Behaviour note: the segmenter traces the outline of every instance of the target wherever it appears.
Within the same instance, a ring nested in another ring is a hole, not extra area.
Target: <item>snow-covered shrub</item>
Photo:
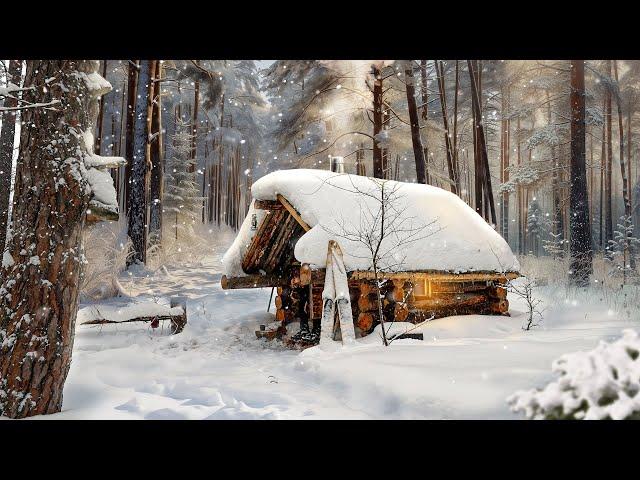
[[[609,275],[613,277],[622,277],[625,284],[628,278],[636,276],[635,265],[635,258],[640,242],[634,235],[634,225],[631,217],[623,215],[620,219],[615,231],[613,233],[614,238],[608,244],[609,256],[604,259],[610,264]]]
[[[163,206],[164,216],[163,225],[167,227],[171,226],[172,230],[170,235],[177,240],[181,237],[191,238],[194,234],[193,229],[201,214],[203,198],[200,194],[196,178],[197,159],[192,158],[192,146],[193,136],[190,132],[191,125],[179,119],[176,123],[176,133],[172,136],[173,146],[172,153],[167,159],[165,178],[165,189],[163,199]],[[166,233],[163,237],[163,241],[167,239]]]
[[[84,234],[84,251],[86,262],[83,269],[80,286],[81,296],[95,300],[116,296],[122,291],[118,281],[118,276],[126,267],[127,258],[131,255],[131,241],[126,235],[126,219],[122,218],[119,222],[101,222],[85,229]]]
[[[553,362],[552,370],[561,376],[542,389],[520,390],[506,400],[514,412],[522,411],[530,419],[640,419],[640,337],[635,330],[626,329],[621,338],[611,343],[601,341],[597,347],[591,351],[566,354]]]
[[[174,225],[166,225],[163,235],[162,247],[152,247],[148,254],[148,267],[154,270],[162,267],[185,266],[200,266],[205,263],[210,266],[213,261],[214,267],[222,268],[220,262],[222,255],[228,246],[232,243],[236,233],[229,227],[224,226],[220,228],[196,223],[193,227],[190,237],[181,237],[177,239],[173,236],[174,230]]]

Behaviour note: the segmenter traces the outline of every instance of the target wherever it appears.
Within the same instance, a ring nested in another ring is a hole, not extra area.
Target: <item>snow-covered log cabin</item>
[[[381,284],[385,320],[418,322],[432,316],[436,318],[456,314],[507,314],[508,308],[505,289],[499,285],[518,276],[519,263],[505,240],[470,207],[454,194],[433,186],[392,181],[321,170],[300,169],[273,172],[259,179],[252,187],[252,204],[235,240],[223,258],[224,272],[221,283],[223,289],[277,287],[276,318],[284,326],[299,321],[303,332],[312,326],[311,341],[316,340],[319,333],[328,245],[330,240],[337,241],[343,253],[356,336],[368,335],[379,322],[375,269]]]

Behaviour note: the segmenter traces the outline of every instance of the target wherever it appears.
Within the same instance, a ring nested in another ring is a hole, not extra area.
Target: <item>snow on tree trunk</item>
[[[92,133],[96,124],[99,97],[111,88],[97,73],[98,61],[55,60],[51,61],[27,61],[25,87],[34,86],[22,94],[30,102],[60,101],[54,107],[24,109],[16,177],[12,224],[2,264],[3,282],[0,288],[0,414],[16,418],[61,411],[63,387],[70,366],[78,301],[79,283],[84,257],[82,247],[82,231],[92,192],[85,159],[93,156]]]
[[[4,112],[2,115],[2,128],[0,134],[0,249],[4,249],[6,237],[6,230],[8,221],[9,203],[11,182],[12,162],[14,147],[15,125],[17,112]],[[16,85],[20,84],[21,67],[22,63],[18,60],[10,60],[7,82]],[[6,98],[3,106],[9,108],[17,106],[17,100],[13,98]]]
[[[569,218],[571,263],[569,276],[572,283],[581,286],[588,285],[592,267],[591,226],[589,220],[588,198],[586,173],[585,138],[585,101],[584,60],[572,60],[571,65],[571,92],[570,96],[571,110],[571,171],[570,194],[570,213]]]
[[[141,60],[138,74],[133,137],[133,152],[128,203],[128,234],[132,242],[133,253],[128,263],[146,263],[147,236],[148,232],[147,215],[147,196],[149,188],[150,172],[148,149],[149,121],[149,94],[151,87],[151,76],[152,60]]]

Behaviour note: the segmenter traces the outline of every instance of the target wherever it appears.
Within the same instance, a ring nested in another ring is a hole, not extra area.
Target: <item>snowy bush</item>
[[[530,419],[640,419],[640,337],[635,330],[624,330],[622,338],[612,343],[601,341],[595,349],[587,352],[578,352],[564,355],[552,363],[552,371],[560,375],[559,379],[550,383],[542,389],[526,390],[518,391],[506,400],[514,412],[522,411]]]

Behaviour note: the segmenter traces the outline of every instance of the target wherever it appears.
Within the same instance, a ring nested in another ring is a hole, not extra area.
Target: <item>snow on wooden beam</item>
[[[299,213],[296,210],[285,197],[280,194],[277,194],[277,199],[284,207],[296,220],[302,227],[307,233],[311,228],[301,217]]]

